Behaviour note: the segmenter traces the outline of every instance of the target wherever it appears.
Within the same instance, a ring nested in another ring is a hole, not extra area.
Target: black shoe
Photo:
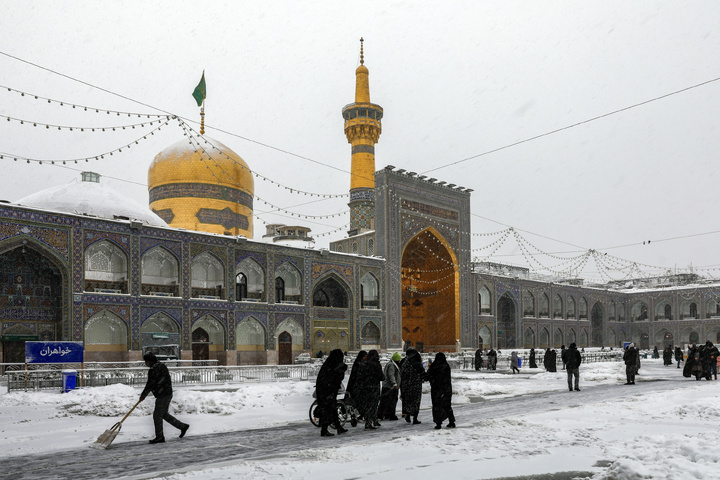
[[[455,428],[456,426],[457,425],[453,422],[451,422],[446,426],[449,428]]]
[[[410,424],[411,420],[409,415],[405,415],[405,420],[408,424],[409,422]]]
[[[627,382],[623,385],[632,385],[632,382]]]
[[[416,425],[414,424],[421,424],[422,422],[420,421],[416,418],[415,418],[412,423],[412,424]]]
[[[334,436],[334,434],[328,431],[327,428],[323,428],[321,431],[321,436],[324,437],[329,437]]]
[[[580,391],[581,390],[577,387],[576,386],[574,390],[576,391]]]
[[[569,390],[571,392],[574,390],[570,387]]]
[[[336,427],[336,431],[338,435],[343,434],[347,432],[348,432],[348,430],[343,428],[344,427]]]
[[[186,433],[189,428],[189,425],[186,424],[185,426],[180,429],[180,433],[179,438],[183,438],[184,437]]]
[[[400,419],[396,416],[391,416],[393,417],[388,417],[387,420],[390,421],[396,421]]]
[[[372,424],[376,427],[380,427],[382,425],[378,422],[380,421],[376,421]]]
[[[365,426],[365,430],[374,430],[378,428],[376,427],[371,424],[366,424]]]
[[[434,428],[435,429],[440,429],[442,428],[441,425],[442,424],[436,424]]]
[[[151,440],[149,440],[149,444],[165,443],[165,438],[163,437],[158,437]]]

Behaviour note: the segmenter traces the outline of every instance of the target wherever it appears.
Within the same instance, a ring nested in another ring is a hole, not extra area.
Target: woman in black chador
[[[410,423],[413,416],[413,424],[418,424],[422,423],[418,419],[419,410],[422,397],[422,386],[424,371],[420,354],[414,348],[408,348],[406,352],[406,357],[401,369],[401,388],[402,412],[406,422]]]
[[[355,389],[357,374],[359,370],[358,366],[361,362],[365,360],[367,356],[367,352],[363,350],[360,350],[357,355],[352,366],[349,378],[347,383],[346,392],[344,398],[344,402],[349,405],[352,405],[359,409],[355,400],[355,393],[352,391]]]
[[[436,424],[435,429],[440,429],[443,421],[448,418],[448,428],[455,428],[455,419],[451,404],[452,396],[451,371],[444,354],[441,352],[436,354],[435,358],[424,377],[430,382],[431,390],[432,410],[433,420]]]
[[[318,374],[316,383],[317,409],[317,415],[320,420],[321,432],[321,436],[334,436],[327,430],[331,423],[335,425],[338,435],[348,431],[340,426],[336,406],[337,402],[336,398],[347,368],[344,362],[344,355],[340,349],[336,349],[332,351],[323,364]]]
[[[358,370],[356,379],[352,394],[356,401],[356,405],[363,416],[365,420],[365,429],[371,430],[381,426],[377,418],[377,414],[380,397],[380,384],[384,379],[383,369],[380,364],[378,350],[370,350],[365,361],[361,361],[357,366]]]
[[[557,372],[557,352],[553,349],[549,349],[549,353],[545,354],[548,356],[548,361],[547,368],[549,372]]]
[[[535,349],[531,348],[529,356],[529,368],[538,368],[538,366],[536,362],[536,356]]]

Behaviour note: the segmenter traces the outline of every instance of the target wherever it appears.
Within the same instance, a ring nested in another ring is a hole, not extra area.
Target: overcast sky
[[[206,121],[208,134],[235,150],[254,171],[288,187],[312,192],[345,193],[349,190],[350,147],[344,135],[341,107],[354,101],[354,73],[359,61],[359,37],[365,37],[365,64],[370,70],[371,101],[384,107],[383,131],[376,149],[376,169],[392,165],[472,189],[472,234],[492,233],[513,226],[542,251],[569,258],[589,249],[653,266],[673,268],[720,266],[720,233],[697,235],[717,230],[720,87],[718,57],[720,50],[720,2],[597,1],[539,2],[303,1],[42,2],[6,1],[0,4],[0,86],[84,106],[154,114],[168,112],[197,121],[200,112],[191,95],[204,69],[207,83]],[[13,92],[0,88],[0,115],[31,121],[25,124],[0,118],[0,152],[30,158],[59,160],[94,156],[121,147],[148,133],[155,126],[112,132],[83,132],[31,126],[31,122],[92,127],[131,124],[139,120],[74,109]],[[103,182],[143,203],[147,203],[147,170],[155,154],[182,137],[182,130],[174,123],[121,152],[84,165],[56,166],[1,159],[0,199],[15,201],[30,193],[79,178],[79,170],[90,169],[104,175]],[[271,210],[260,199],[302,214],[327,215],[347,210],[347,198],[326,199],[298,196],[256,178],[255,209],[264,221],[308,225],[318,235],[348,223],[348,216],[308,220],[262,213]],[[701,86],[486,155],[479,155],[706,82]],[[492,261],[527,264],[513,240],[508,240]],[[473,236],[473,248],[482,248],[499,236]],[[316,239],[319,247],[343,236],[343,231]],[[537,256],[545,266],[559,265],[563,260]],[[265,232],[261,221],[255,219],[256,238]],[[589,264],[585,276],[598,277]],[[473,253],[482,259],[490,248]]]

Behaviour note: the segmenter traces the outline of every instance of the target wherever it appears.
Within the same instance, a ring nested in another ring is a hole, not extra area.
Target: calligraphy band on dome
[[[151,188],[149,192],[150,203],[161,200],[172,198],[190,197],[201,198],[208,198],[233,202],[247,207],[253,209],[253,196],[245,191],[227,186],[214,184],[198,183],[174,183],[170,184],[161,185]]]
[[[361,153],[369,153],[374,155],[375,154],[374,147],[373,145],[353,145],[352,148],[352,154]]]

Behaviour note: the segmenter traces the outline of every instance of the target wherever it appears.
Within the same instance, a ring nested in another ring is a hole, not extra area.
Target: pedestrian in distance
[[[386,364],[383,371],[385,378],[382,385],[380,404],[378,408],[378,420],[384,420],[394,421],[398,420],[396,413],[396,408],[398,400],[400,383],[401,382],[400,367],[398,363],[403,358],[399,352],[395,352],[392,356],[391,360]]]
[[[455,428],[455,419],[452,407],[452,397],[451,370],[444,353],[439,352],[425,374],[425,379],[429,381],[431,388],[432,414],[435,425],[434,429],[441,429],[443,420],[448,419],[448,428]]]
[[[482,365],[482,348],[478,348],[475,352],[474,360],[475,366],[475,370],[478,371],[481,369]]]
[[[672,364],[673,356],[673,352],[670,345],[668,345],[663,351],[663,362],[664,366],[669,366]]]
[[[512,372],[513,374],[518,373],[520,373],[519,366],[519,359],[518,355],[516,351],[512,351],[511,354],[511,366]]]
[[[677,367],[679,370],[681,364],[684,359],[683,353],[681,348],[678,345],[675,349],[674,354],[675,361],[677,362]]]
[[[420,354],[414,348],[407,348],[406,357],[401,369],[401,388],[402,412],[406,422],[410,423],[412,417],[412,424],[418,424],[422,423],[418,419],[419,411],[422,398],[422,384],[425,371],[422,362]]]
[[[345,375],[348,366],[344,364],[344,354],[339,348],[331,351],[318,373],[316,382],[317,412],[321,429],[321,436],[335,436],[328,429],[329,425],[334,425],[338,435],[347,432],[339,423],[337,408],[337,395]]]
[[[538,368],[538,366],[536,362],[536,353],[534,348],[531,348],[529,356],[529,368]]]
[[[579,367],[582,362],[582,358],[581,354],[577,349],[576,343],[575,345],[574,341],[564,353],[563,361],[566,366],[568,387],[570,391],[580,391],[579,386]],[[574,389],[573,386],[573,377],[574,379]]]
[[[491,348],[489,352],[488,353],[488,370],[496,370],[497,360],[498,353],[493,349]]]
[[[384,379],[383,370],[379,360],[379,354],[377,350],[370,350],[365,360],[358,363],[358,370],[355,385],[353,391],[353,396],[359,409],[365,420],[365,430],[373,430],[380,426],[377,416],[380,397],[380,389],[381,383]]]
[[[637,365],[639,354],[638,350],[635,348],[633,343],[630,343],[626,349],[623,355],[623,360],[626,366],[626,381],[625,385],[635,385],[635,376],[637,372]]]
[[[659,354],[657,346],[654,346],[653,352],[652,354],[652,358],[655,359],[659,359]]]
[[[173,395],[171,378],[167,366],[158,360],[154,353],[148,351],[143,357],[146,365],[149,369],[147,383],[140,396],[140,401],[143,402],[150,392],[156,397],[153,417],[155,433],[155,438],[149,441],[150,444],[164,443],[165,439],[163,429],[163,421],[166,421],[176,428],[180,430],[179,438],[183,438],[190,426],[178,420],[173,416],[168,413],[169,408]]]
[[[566,368],[566,364],[564,358],[565,358],[565,354],[566,348],[564,344],[562,345],[561,346],[561,359],[563,363],[563,370],[567,369]]]

